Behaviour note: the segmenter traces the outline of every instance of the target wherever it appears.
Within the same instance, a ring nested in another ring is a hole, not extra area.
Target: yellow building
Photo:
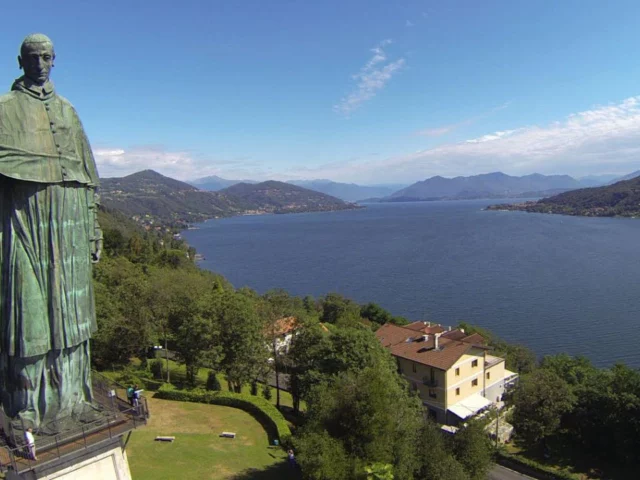
[[[479,334],[468,335],[461,329],[452,329],[424,322],[415,322],[404,327],[386,323],[376,333],[377,337],[396,359],[399,371],[419,395],[430,416],[439,423],[453,425],[487,408],[492,404],[500,405],[503,392],[516,382],[518,375],[506,369],[504,359],[489,354],[485,339]]]

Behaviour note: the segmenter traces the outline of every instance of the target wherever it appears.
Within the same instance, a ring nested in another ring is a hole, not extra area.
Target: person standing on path
[[[28,428],[24,433],[24,437],[30,458],[37,461],[36,453],[35,440],[32,428]]]

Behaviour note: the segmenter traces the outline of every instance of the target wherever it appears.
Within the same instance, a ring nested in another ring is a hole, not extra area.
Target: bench
[[[157,441],[166,442],[172,442],[175,440],[175,436],[158,436],[153,440]]]
[[[220,435],[220,437],[229,438],[234,438],[236,437],[236,433],[234,432],[222,432]]]

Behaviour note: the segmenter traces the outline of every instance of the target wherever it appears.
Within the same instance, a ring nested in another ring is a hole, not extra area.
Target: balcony
[[[431,388],[438,387],[439,383],[437,379],[428,377],[423,377],[423,385],[424,385]]]
[[[5,417],[0,408],[0,425],[2,429],[0,436],[0,472],[12,471],[19,474],[32,470],[45,470],[76,456],[82,450],[91,450],[103,444],[120,443],[121,437],[135,429],[146,425],[149,414],[146,398],[142,396],[137,406],[132,406],[126,399],[123,386],[116,383],[94,371],[92,377],[94,402],[101,407],[100,413],[95,420],[68,428],[56,434],[47,435],[36,432],[36,445],[38,452],[38,461],[31,459],[27,453],[23,437],[24,426],[15,432],[11,419]]]

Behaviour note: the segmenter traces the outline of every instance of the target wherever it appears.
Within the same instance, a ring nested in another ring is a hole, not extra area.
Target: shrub
[[[538,478],[552,480],[579,480],[579,476],[566,472],[556,470],[551,467],[544,465],[533,460],[519,455],[514,455],[498,450],[496,453],[496,462],[504,466],[526,474],[534,475]]]
[[[205,403],[239,408],[255,416],[265,427],[271,439],[279,439],[281,445],[288,446],[291,438],[291,431],[283,415],[276,407],[266,400],[257,396],[223,391],[212,391],[194,390],[190,391],[180,390],[169,384],[164,384],[155,395],[156,398],[197,403]]]
[[[252,382],[251,385],[251,389],[250,391],[251,395],[256,396],[258,395],[258,387],[257,382]]]
[[[163,378],[163,361],[159,359],[156,359],[151,362],[150,366],[150,370],[154,379],[158,379],[158,380]]]
[[[120,372],[116,379],[117,382],[122,384],[126,386],[138,384],[139,385],[143,383],[141,379],[138,375],[139,372],[134,370],[131,366],[127,366]]]
[[[272,389],[270,385],[268,384],[264,384],[262,392],[263,397],[268,401],[270,401],[272,398]]]
[[[211,391],[220,391],[221,389],[221,385],[215,371],[209,371],[206,383],[206,390]]]

